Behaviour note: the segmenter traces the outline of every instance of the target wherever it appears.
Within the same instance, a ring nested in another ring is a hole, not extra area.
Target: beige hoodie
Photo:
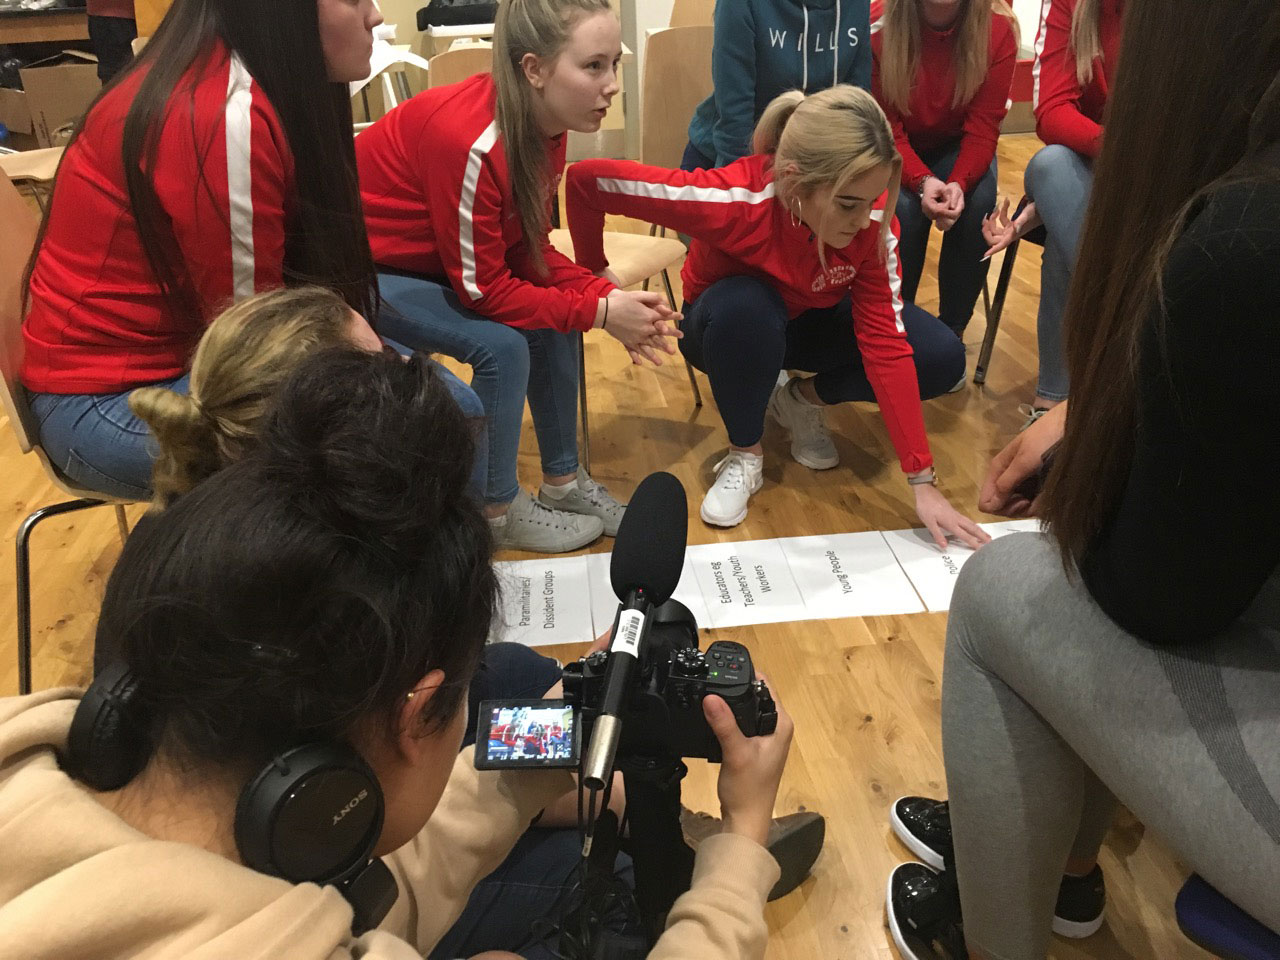
[[[126,824],[59,768],[54,751],[62,748],[81,692],[64,688],[0,701],[0,960],[105,960],[109,957],[260,960],[417,960],[431,949],[461,913],[473,885],[499,865],[534,815],[572,785],[565,771],[477,772],[470,748],[459,755],[438,809],[416,839],[387,858],[401,893],[381,927],[357,939],[350,934],[351,909],[333,887],[288,884],[191,845],[154,840]],[[692,886],[674,905],[667,928],[650,957],[658,960],[762,957],[767,934],[762,907],[779,869],[767,850],[741,836],[719,835],[699,847]]]

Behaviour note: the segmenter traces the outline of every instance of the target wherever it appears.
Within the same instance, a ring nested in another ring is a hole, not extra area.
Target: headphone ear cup
[[[139,681],[122,661],[110,664],[96,676],[76,709],[69,733],[66,755],[63,759],[63,767],[72,777],[99,791],[111,791],[121,788],[136,776],[145,765],[153,750],[147,715],[141,704]]]
[[[342,884],[366,867],[380,838],[385,814],[383,795],[375,774],[361,756],[348,745],[337,743],[311,743],[290,749],[274,758],[241,792],[236,808],[235,833],[238,850],[246,866],[297,883]]]

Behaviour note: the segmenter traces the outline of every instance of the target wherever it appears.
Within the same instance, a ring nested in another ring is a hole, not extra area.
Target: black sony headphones
[[[241,859],[252,869],[296,883],[310,882],[336,886],[354,909],[352,929],[357,936],[381,922],[399,894],[390,869],[372,854],[383,829],[385,800],[374,772],[352,747],[342,743],[317,742],[299,745],[275,756],[241,791],[236,807],[234,833]],[[139,694],[140,684],[124,663],[114,662],[100,672],[82,698],[72,721],[63,767],[71,776],[96,790],[109,791],[121,788],[141,771],[153,751],[149,719]]]

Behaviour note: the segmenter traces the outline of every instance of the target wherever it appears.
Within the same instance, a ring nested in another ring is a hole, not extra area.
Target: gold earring
[[[797,197],[794,201],[795,209],[789,208],[792,226],[797,227],[801,225],[802,221],[801,217],[802,203]]]
[[[416,694],[416,691],[413,691],[407,694],[406,699],[410,701],[413,700]]]

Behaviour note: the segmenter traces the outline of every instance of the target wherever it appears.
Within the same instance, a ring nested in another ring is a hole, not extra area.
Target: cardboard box
[[[32,64],[18,71],[25,90],[0,89],[0,120],[14,133],[33,133],[40,147],[58,146],[66,142],[65,128],[79,119],[102,88],[97,75],[97,60],[92,55],[76,51],[66,51],[61,54]]]

